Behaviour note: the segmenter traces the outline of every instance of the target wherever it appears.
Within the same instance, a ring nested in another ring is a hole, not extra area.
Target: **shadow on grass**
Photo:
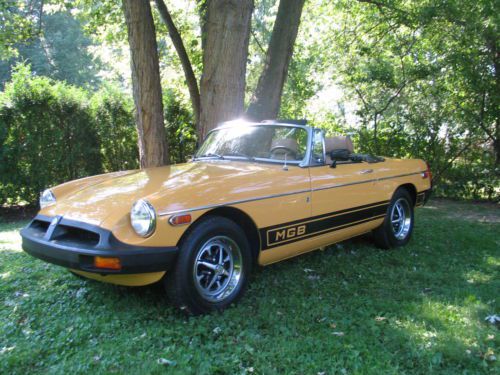
[[[163,368],[155,362],[159,358],[167,358],[177,362],[172,371],[183,373],[223,373],[250,372],[250,367],[259,373],[403,373],[493,373],[495,366],[488,356],[498,343],[496,328],[484,323],[484,316],[498,310],[498,226],[453,220],[424,211],[418,214],[414,237],[407,247],[391,251],[377,250],[367,235],[258,270],[253,274],[249,291],[239,304],[223,313],[187,319],[171,308],[160,285],[136,288],[119,287],[92,281],[82,281],[60,267],[45,264],[22,253],[0,252],[0,273],[11,272],[0,287],[0,296],[6,308],[0,312],[0,348],[16,347],[3,355],[0,368],[8,372],[34,369],[39,371],[158,372]]]

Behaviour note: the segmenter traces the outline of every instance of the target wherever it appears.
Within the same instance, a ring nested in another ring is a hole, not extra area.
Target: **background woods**
[[[499,98],[498,4],[494,0],[441,2],[390,0],[371,1],[271,0],[89,1],[0,0],[0,204],[34,203],[41,188],[73,178],[120,169],[142,167],[185,161],[205,134],[222,121],[242,117],[258,120],[270,118],[305,118],[330,133],[352,134],[358,151],[398,157],[420,157],[430,162],[435,176],[437,194],[459,198],[499,200],[500,149]]]

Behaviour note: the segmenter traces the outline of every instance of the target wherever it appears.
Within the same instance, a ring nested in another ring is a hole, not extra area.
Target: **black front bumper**
[[[49,217],[38,214],[29,225],[21,231],[22,243],[23,250],[33,256],[48,262],[73,269],[102,274],[129,274],[166,271],[174,264],[178,253],[178,247],[144,247],[125,244],[116,239],[111,232],[97,226],[59,217]],[[120,258],[121,270],[95,268],[94,261],[95,256]]]

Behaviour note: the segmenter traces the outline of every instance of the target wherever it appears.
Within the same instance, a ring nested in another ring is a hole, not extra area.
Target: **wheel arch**
[[[253,261],[256,263],[261,249],[261,241],[258,229],[252,218],[246,213],[238,208],[227,206],[222,206],[210,210],[206,212],[193,222],[184,233],[179,241],[180,244],[186,236],[193,230],[195,229],[196,225],[209,216],[219,216],[230,220],[237,224],[244,232],[249,242],[252,254]]]
[[[416,205],[417,191],[416,186],[411,183],[407,183],[399,186],[398,187],[396,190],[403,189],[407,190],[410,195],[412,199],[413,205],[414,206]]]

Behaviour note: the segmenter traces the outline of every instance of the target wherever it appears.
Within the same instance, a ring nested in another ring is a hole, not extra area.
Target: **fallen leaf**
[[[87,291],[87,289],[85,288],[80,288],[76,293],[76,298],[82,298],[86,295]]]
[[[158,364],[166,366],[175,366],[177,362],[173,361],[163,358],[159,358],[157,362],[158,362]]]
[[[0,349],[0,354],[4,354],[13,350],[16,346],[15,345],[11,347],[4,347]]]
[[[344,332],[340,332],[336,331],[332,333],[333,335],[340,336],[344,336]]]
[[[379,316],[374,318],[376,319],[374,320],[379,321],[384,321],[388,318]]]
[[[494,315],[490,315],[485,318],[485,322],[486,321],[491,324],[496,324],[500,323],[500,316],[499,316],[495,314]]]

